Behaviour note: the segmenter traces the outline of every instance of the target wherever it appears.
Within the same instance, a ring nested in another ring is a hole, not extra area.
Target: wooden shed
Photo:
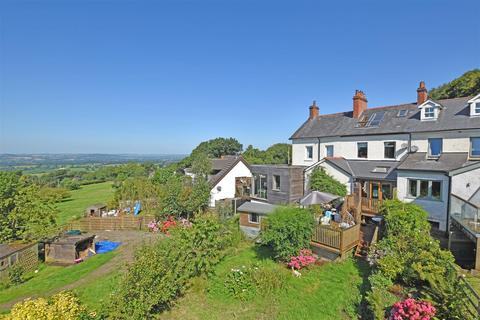
[[[96,235],[90,234],[83,234],[79,235],[66,235],[45,243],[45,263],[62,264],[72,264],[81,259],[86,258],[89,254],[89,252],[94,253],[95,247],[94,239]]]
[[[33,271],[38,265],[38,243],[31,243],[29,244],[0,244],[0,279],[7,277],[9,270],[12,266],[17,265],[21,266],[25,272]]]
[[[88,207],[85,211],[85,217],[101,217],[102,215],[102,211],[106,211],[107,210],[107,206],[105,204],[101,203],[97,204],[95,204]]]

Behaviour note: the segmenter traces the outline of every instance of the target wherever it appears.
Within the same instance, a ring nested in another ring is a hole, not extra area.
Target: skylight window
[[[399,110],[397,114],[397,117],[406,117],[408,113],[408,110],[404,109],[400,110]]]
[[[366,127],[375,127],[379,126],[379,125],[383,119],[385,114],[385,112],[376,112],[375,114],[374,112],[365,126]]]
[[[376,167],[371,171],[374,173],[387,173],[387,172],[390,167],[386,167],[378,166],[380,167]]]

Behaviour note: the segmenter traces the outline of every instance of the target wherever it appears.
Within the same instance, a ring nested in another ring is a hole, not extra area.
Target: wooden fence
[[[120,216],[116,217],[87,217],[77,220],[71,222],[67,225],[67,229],[73,230],[78,229],[83,231],[104,230],[147,230],[149,222],[155,219],[155,216]]]
[[[465,302],[467,302],[465,306],[468,311],[474,318],[479,319],[480,317],[480,296],[468,282],[463,275],[460,275],[459,278],[462,285],[461,284],[461,289],[463,293],[466,298]]]

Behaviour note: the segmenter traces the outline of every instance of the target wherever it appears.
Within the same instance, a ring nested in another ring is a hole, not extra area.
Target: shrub
[[[315,190],[331,193],[342,197],[346,196],[347,192],[347,186],[337,180],[333,177],[326,173],[324,169],[320,167],[316,167],[313,171],[310,177],[310,189]]]
[[[300,255],[291,257],[290,261],[288,264],[289,267],[294,269],[299,270],[310,265],[315,263],[317,259],[313,254],[311,250],[306,249],[302,249],[299,254]]]
[[[314,225],[314,221],[313,214],[309,211],[305,209],[290,207],[279,207],[266,220],[266,229],[260,233],[263,244],[271,246],[277,259],[287,262],[290,258],[298,253],[300,249],[309,247]]]
[[[85,307],[81,305],[79,300],[75,295],[70,292],[61,292],[48,299],[43,298],[33,299],[28,299],[22,302],[15,304],[12,309],[10,314],[6,316],[5,320],[20,320],[37,319],[60,320],[94,319],[94,316],[89,315]]]
[[[24,282],[24,277],[23,279],[24,273],[24,269],[21,265],[17,264],[15,264],[9,269],[8,274],[8,279],[10,284],[12,285],[16,285],[20,284]]]
[[[436,310],[429,302],[423,301],[418,301],[414,299],[410,298],[403,301],[398,302],[394,304],[390,314],[389,320],[430,320],[435,316]]]
[[[214,266],[222,259],[224,250],[232,243],[231,238],[232,233],[213,216],[201,216],[196,219],[191,227],[180,227],[171,229],[171,236],[160,240],[153,244],[144,246],[136,253],[134,262],[129,267],[125,276],[112,300],[112,317],[116,319],[151,319],[153,314],[168,308],[171,304],[184,290],[189,279],[195,276],[212,273]]]

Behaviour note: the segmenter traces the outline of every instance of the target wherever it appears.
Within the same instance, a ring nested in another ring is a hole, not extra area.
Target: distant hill
[[[472,96],[476,94],[480,93],[480,69],[474,69],[465,73],[461,76],[447,83],[440,86],[429,91],[429,97],[433,99],[444,99],[460,97]]]

